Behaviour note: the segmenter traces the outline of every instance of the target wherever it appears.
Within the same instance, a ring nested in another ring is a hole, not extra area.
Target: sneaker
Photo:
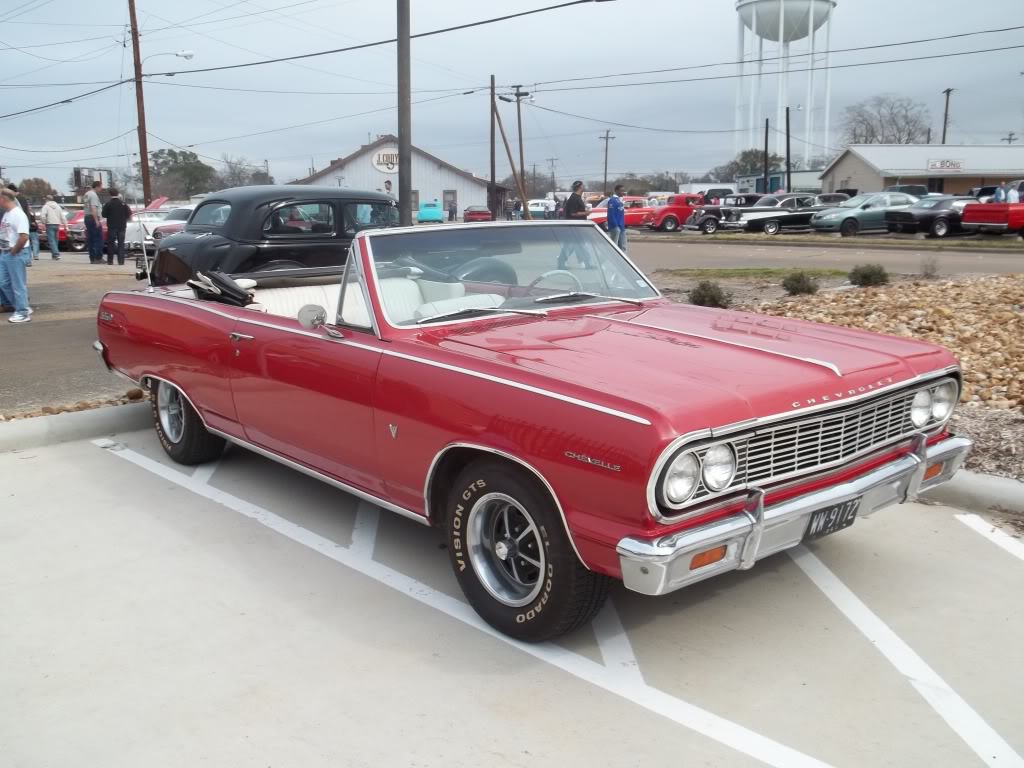
[[[21,313],[17,312],[8,319],[8,322],[13,323],[25,323],[30,321],[29,313]]]
[[[34,311],[30,306],[27,310],[27,314],[29,315],[32,315]]]

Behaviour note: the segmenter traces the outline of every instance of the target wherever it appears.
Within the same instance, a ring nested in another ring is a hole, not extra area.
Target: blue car
[[[431,202],[422,202],[419,207],[417,219],[418,223],[432,222],[443,223],[443,210],[439,202],[435,201]]]

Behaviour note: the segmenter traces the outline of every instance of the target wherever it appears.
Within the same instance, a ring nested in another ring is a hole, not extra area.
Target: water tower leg
[[[825,80],[825,103],[824,126],[824,139],[821,143],[827,147],[831,147],[830,121],[831,115],[830,111],[831,95],[831,52],[830,39],[832,23],[832,13],[830,8],[827,18],[825,62],[826,71]]]
[[[737,44],[737,54],[736,58],[737,64],[736,72],[737,76],[736,97],[734,120],[734,157],[741,149],[743,120],[742,111],[742,99],[745,87],[744,78],[745,41],[744,36],[745,26],[741,15],[737,14],[738,25]]]
[[[812,146],[810,142],[813,140],[812,132],[813,126],[814,75],[815,61],[815,38],[816,32],[813,11],[809,16],[810,38],[810,47],[808,81],[807,90],[804,139],[804,162],[805,170],[810,168],[810,159]]]
[[[784,37],[785,9],[786,5],[785,0],[780,0],[778,35],[780,57],[778,66],[777,109],[777,114],[775,126],[776,132],[783,121],[783,111],[786,99],[784,70],[787,64],[786,59],[788,48],[784,43]],[[777,132],[776,153],[780,155],[784,152],[784,138],[782,134]]]
[[[757,35],[757,4],[753,9],[753,16],[752,31],[758,42],[758,52],[757,75],[754,81],[749,113],[749,125],[750,133],[748,147],[752,148],[758,146],[757,135],[758,123],[759,119],[760,99],[763,69],[763,38]]]

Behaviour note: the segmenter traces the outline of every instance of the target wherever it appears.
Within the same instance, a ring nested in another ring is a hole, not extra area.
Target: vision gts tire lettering
[[[159,380],[151,393],[151,402],[156,432],[160,442],[166,453],[177,463],[188,465],[204,463],[218,458],[224,450],[225,440],[207,431],[200,418],[184,395],[174,385]]]
[[[587,570],[577,559],[554,502],[545,488],[527,471],[502,460],[482,458],[467,466],[458,477],[449,494],[445,509],[449,555],[458,581],[470,604],[489,625],[521,641],[539,642],[558,637],[589,622],[605,602],[610,579]]]

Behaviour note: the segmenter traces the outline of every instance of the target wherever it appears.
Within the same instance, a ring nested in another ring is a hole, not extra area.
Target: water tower
[[[836,0],[737,0],[738,28],[737,49],[736,136],[736,150],[763,146],[764,119],[768,117],[781,133],[773,131],[775,152],[781,155],[785,152],[784,109],[791,106],[791,135],[794,139],[793,156],[800,156],[802,150],[805,166],[813,155],[825,154],[830,143],[830,36]],[[763,102],[762,87],[765,75],[776,77],[777,97]],[[804,98],[799,97],[799,86],[790,93],[791,68],[798,84],[802,81],[807,86]],[[816,67],[825,66],[824,78],[816,77]],[[823,102],[824,108],[814,106]]]

